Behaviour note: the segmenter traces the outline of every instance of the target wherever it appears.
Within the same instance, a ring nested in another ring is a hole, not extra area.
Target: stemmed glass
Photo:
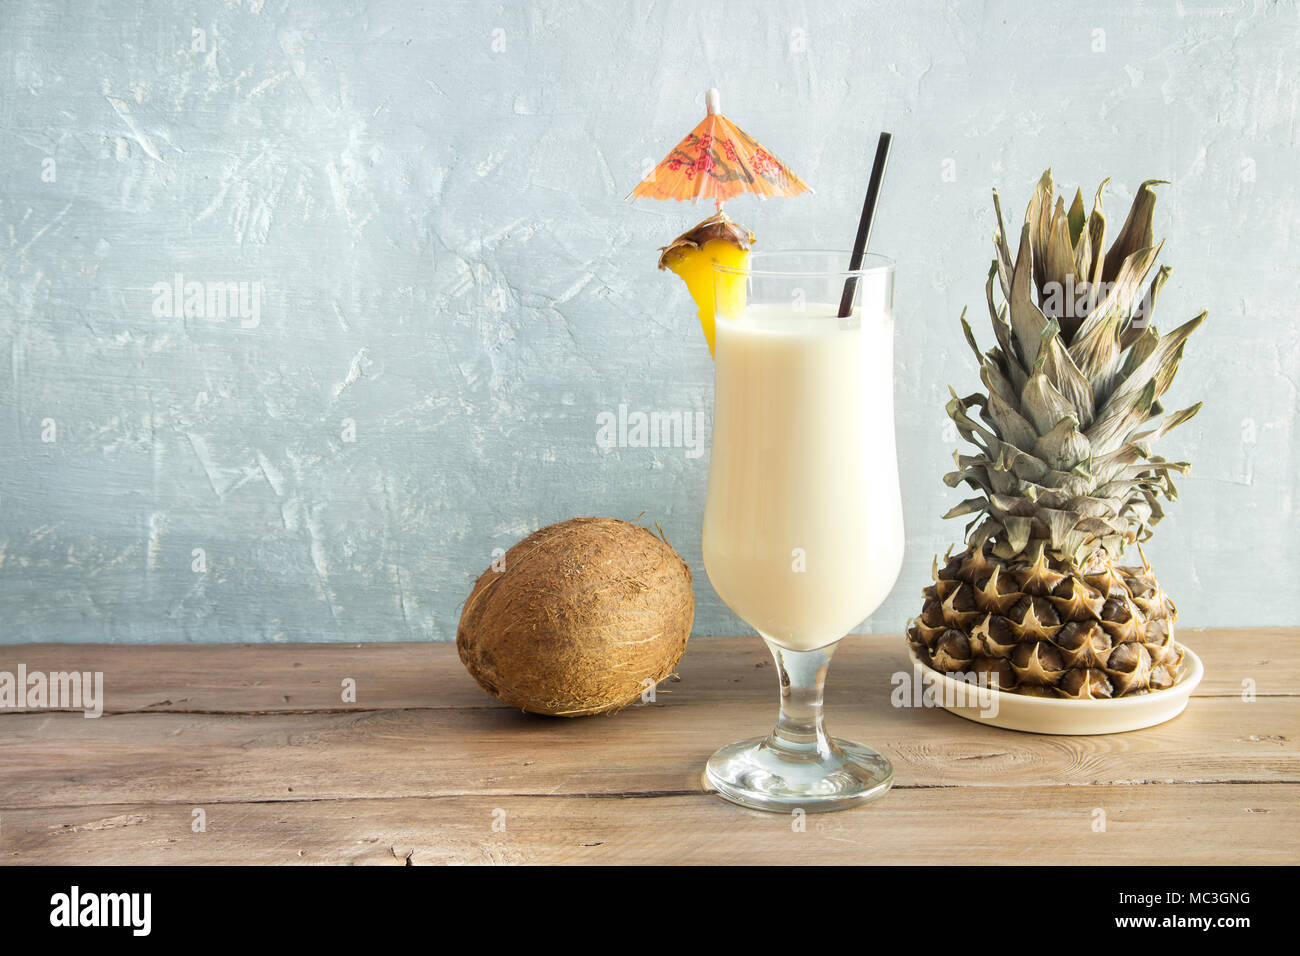
[[[850,269],[848,252],[754,253],[744,271],[715,264],[716,348],[714,432],[703,534],[703,554],[709,578],[722,600],[762,635],[774,657],[780,682],[780,714],[772,733],[725,746],[710,758],[704,776],[722,797],[751,808],[788,811],[798,806],[809,812],[839,809],[881,797],[892,785],[893,769],[886,759],[868,746],[828,736],[823,725],[823,687],[830,659],[840,639],[881,605],[902,568],[903,534],[893,419],[893,261],[869,254],[858,269]],[[852,310],[838,317],[846,282],[852,286]]]

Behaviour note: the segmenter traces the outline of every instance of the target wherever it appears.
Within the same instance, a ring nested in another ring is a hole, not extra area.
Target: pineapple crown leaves
[[[970,543],[989,541],[1003,559],[1046,548],[1076,565],[1086,564],[1099,549],[1118,559],[1127,545],[1148,539],[1163,513],[1158,499],[1177,500],[1171,472],[1185,473],[1190,465],[1152,455],[1152,443],[1199,412],[1200,403],[1165,416],[1160,399],[1173,382],[1188,337],[1206,319],[1204,312],[1162,337],[1151,322],[1154,305],[1171,271],[1156,264],[1164,243],[1154,237],[1155,179],[1142,183],[1119,232],[1107,250],[1102,198],[1108,179],[1099,186],[1089,213],[1078,190],[1069,206],[1057,195],[1049,168],[1042,176],[1029,203],[1013,259],[997,191],[993,193],[997,224],[985,295],[997,345],[982,353],[964,309],[960,321],[967,342],[976,356],[985,391],[961,398],[953,390],[946,409],[962,438],[977,448],[976,455],[953,454],[958,469],[944,476],[950,488],[965,483],[976,492],[944,516],[974,515],[965,532]]]

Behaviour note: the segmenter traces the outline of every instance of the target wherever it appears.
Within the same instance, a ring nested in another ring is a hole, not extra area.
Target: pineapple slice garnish
[[[699,319],[712,356],[715,348],[715,319],[719,304],[724,317],[737,318],[743,313],[748,297],[744,275],[729,276],[714,272],[714,261],[731,269],[745,270],[748,266],[754,235],[728,218],[725,213],[719,211],[663,247],[658,268],[671,271],[683,279],[697,307]]]

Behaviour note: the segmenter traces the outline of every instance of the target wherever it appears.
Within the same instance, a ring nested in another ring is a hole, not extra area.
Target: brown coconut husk
[[[684,650],[693,623],[694,605],[691,570],[667,542],[641,526],[615,519],[583,517],[544,527],[506,551],[502,572],[490,567],[479,577],[462,611],[457,637],[458,655],[476,681],[489,693],[507,703],[533,713],[572,717],[616,710],[639,698],[650,681],[656,684],[672,674]]]

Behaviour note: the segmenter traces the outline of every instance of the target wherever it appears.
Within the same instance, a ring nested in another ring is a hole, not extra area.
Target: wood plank
[[[700,789],[699,773],[710,752],[725,743],[770,729],[776,703],[766,695],[719,704],[712,687],[698,693],[677,692],[612,716],[578,720],[537,717],[506,708],[252,715],[128,714],[89,720],[74,714],[24,714],[5,717],[0,742],[0,804],[7,808],[165,801],[305,800],[474,794],[587,795],[690,793]],[[1203,698],[1170,723],[1142,731],[1101,737],[1054,737],[995,730],[937,710],[897,709],[889,704],[884,674],[875,693],[836,693],[830,697],[831,730],[874,745],[890,758],[901,786],[1029,786],[1208,781],[1276,783],[1300,781],[1300,698],[1263,698],[1249,705],[1232,698]]]
[[[882,804],[849,813],[808,817],[806,833],[792,833],[788,817],[740,810],[703,793],[699,770],[717,745],[766,730],[775,714],[774,674],[766,649],[756,638],[693,640],[675,681],[661,686],[657,701],[609,716],[574,721],[533,717],[493,701],[468,678],[450,645],[107,646],[39,645],[0,647],[0,669],[104,671],[109,715],[93,721],[69,712],[0,713],[0,858],[12,862],[412,862],[1133,862],[1220,863],[1228,850],[1254,862],[1296,862],[1300,732],[1295,629],[1182,632],[1207,662],[1208,677],[1187,713],[1161,727],[1103,738],[1061,738],[997,731],[933,710],[897,709],[889,704],[890,676],[908,667],[897,635],[846,640],[832,668],[827,697],[832,730],[877,745],[896,765],[899,787]],[[200,805],[209,815],[208,833],[190,832],[190,811]],[[338,699],[343,677],[357,680],[356,704]],[[507,832],[491,832],[491,813],[507,810]],[[1093,810],[1107,812],[1107,833],[1092,832]],[[1256,681],[1258,699],[1242,701],[1242,680]]]
[[[1300,862],[1300,819],[1295,786],[1275,784],[1078,787],[901,789],[872,806],[839,813],[806,816],[804,832],[795,832],[793,816],[742,810],[709,795],[616,799],[521,796],[471,796],[287,803],[237,803],[205,806],[207,832],[192,833],[192,805],[188,803],[136,803],[88,808],[6,811],[0,821],[0,860],[12,864],[212,864],[380,864],[510,863],[833,864],[862,863],[961,864],[1020,863],[1196,864]],[[504,810],[505,832],[492,831],[495,810]],[[1099,811],[1104,812],[1105,832],[1095,832]]]
[[[480,690],[461,665],[452,644],[102,645],[54,644],[0,645],[0,670],[16,671],[19,662],[36,671],[73,670],[105,673],[106,712],[259,713],[416,708],[456,708],[505,707]],[[1205,659],[1207,673],[1196,697],[1241,697],[1243,680],[1254,680],[1257,696],[1295,696],[1300,684],[1300,628],[1182,629],[1179,636]],[[771,671],[756,673],[771,662],[759,638],[693,638],[679,668],[679,675],[707,688],[719,705],[735,698],[770,692]],[[841,645],[830,673],[832,693],[908,667],[900,635],[852,636]],[[359,696],[354,703],[341,700],[342,679],[355,679]]]

